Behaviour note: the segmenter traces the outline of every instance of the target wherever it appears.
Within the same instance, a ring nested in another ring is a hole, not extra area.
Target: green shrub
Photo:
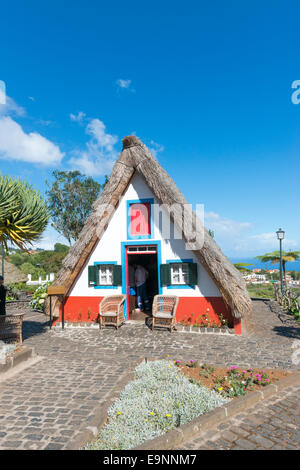
[[[30,306],[35,309],[41,311],[43,311],[45,301],[48,296],[47,292],[48,286],[52,284],[50,281],[38,287],[35,291],[32,297],[32,299],[30,303]]]

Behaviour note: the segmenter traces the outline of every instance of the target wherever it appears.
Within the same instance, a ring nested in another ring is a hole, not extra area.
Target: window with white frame
[[[189,274],[188,263],[171,263],[171,284],[174,285],[188,285],[189,283]]]
[[[98,266],[99,268],[99,285],[113,285],[113,265],[107,265],[103,264]]]

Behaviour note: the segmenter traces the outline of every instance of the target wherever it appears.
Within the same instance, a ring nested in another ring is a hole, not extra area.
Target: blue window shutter
[[[171,271],[170,264],[161,264],[160,266],[161,284],[163,286],[171,285]]]
[[[93,265],[89,266],[88,267],[88,285],[89,287],[93,287],[93,286],[97,285],[97,278],[98,270],[97,266],[91,266]]]
[[[189,282],[190,285],[197,285],[198,281],[198,276],[197,263],[188,263]]]
[[[114,265],[113,268],[113,285],[116,286],[121,286],[122,284],[122,266],[120,265]]]

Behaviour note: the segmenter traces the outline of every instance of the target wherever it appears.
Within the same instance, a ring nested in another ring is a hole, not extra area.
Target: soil
[[[194,367],[186,365],[188,363],[182,363],[179,367],[182,373],[188,377],[193,379],[199,382],[204,386],[212,390],[219,382],[223,378],[229,376],[229,368],[211,366],[207,365],[205,367],[198,365]],[[253,376],[264,373],[268,374],[269,384],[274,383],[279,380],[291,374],[291,372],[285,370],[273,369],[252,369],[238,368],[238,373],[242,373],[243,369],[247,371],[245,375],[246,379],[252,372]],[[252,385],[251,390],[257,390],[262,388],[264,386],[256,384]],[[224,390],[231,388],[226,380],[222,386]],[[213,368],[210,371],[209,368]]]

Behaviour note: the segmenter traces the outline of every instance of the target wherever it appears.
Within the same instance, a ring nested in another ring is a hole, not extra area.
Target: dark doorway
[[[129,309],[129,319],[135,320],[139,320],[144,321],[147,317],[151,316],[152,305],[154,296],[159,293],[158,278],[158,265],[157,258],[156,247],[150,247],[147,249],[151,252],[146,252],[141,250],[142,247],[139,247],[139,252],[134,250],[135,247],[131,247],[131,250],[127,252],[128,256],[128,266],[139,265],[143,266],[147,270],[149,274],[148,278],[146,282],[147,290],[148,297],[150,302],[150,312],[145,313],[141,312],[137,309],[136,296],[135,297],[135,308],[133,303]],[[132,300],[134,303],[134,298]],[[152,248],[152,251],[149,250]]]

